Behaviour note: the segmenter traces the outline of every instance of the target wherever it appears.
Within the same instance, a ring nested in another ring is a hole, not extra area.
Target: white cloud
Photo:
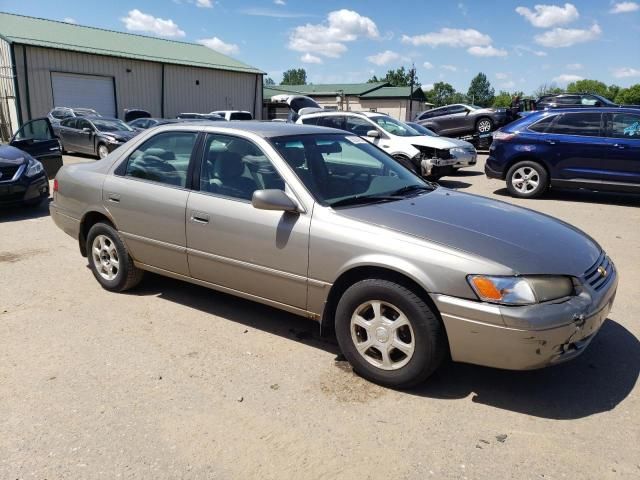
[[[198,40],[198,44],[199,43],[211,49],[219,52],[226,55],[236,54],[239,50],[238,45],[226,43],[217,37],[213,37],[211,38]]]
[[[583,43],[597,39],[600,35],[602,31],[598,24],[596,23],[589,29],[571,29],[557,28],[535,36],[536,43],[549,48],[569,47],[579,43]]]
[[[312,15],[304,13],[291,12],[280,9],[254,7],[240,10],[240,13],[247,15],[253,16],[257,16],[277,18],[299,18],[308,17]]]
[[[168,37],[183,37],[187,34],[176,25],[171,19],[164,20],[142,12],[136,8],[128,12],[128,16],[121,18],[127,30],[131,31],[151,33],[161,36]]]
[[[421,87],[424,92],[425,90],[425,92],[433,90],[434,86],[434,84],[423,84]]]
[[[509,89],[515,87],[516,83],[512,80],[510,80],[500,84],[500,87],[505,89]]]
[[[468,14],[468,9],[466,5],[464,3],[460,2],[459,2],[457,6],[457,7],[460,11],[462,15],[466,17]]]
[[[579,13],[576,7],[570,3],[565,3],[564,7],[553,5],[534,5],[534,11],[526,7],[521,6],[517,7],[515,11],[531,23],[534,27],[543,28],[549,28],[558,25],[563,25],[572,22],[579,18]]]
[[[311,53],[305,53],[300,59],[303,63],[314,64],[322,64],[323,62],[321,58],[310,54]]]
[[[474,29],[460,29],[442,28],[441,30],[420,35],[413,36],[403,35],[402,42],[416,46],[427,45],[434,47],[442,45],[453,47],[487,46],[491,44],[492,40],[490,36],[482,33]]]
[[[65,17],[63,20],[63,22],[72,24],[76,24],[77,22],[74,18],[70,17]]]
[[[373,55],[367,57],[367,60],[372,63],[379,66],[386,65],[401,59],[401,55],[397,53],[390,50],[386,50],[386,51]]]
[[[474,56],[483,57],[504,57],[508,55],[507,51],[503,49],[499,49],[490,45],[488,46],[474,46],[467,49],[468,53]]]
[[[288,45],[289,49],[308,53],[312,52],[322,56],[336,58],[341,56],[347,49],[345,43],[354,41],[360,38],[379,38],[379,32],[377,26],[370,18],[362,16],[354,11],[343,9],[330,12],[325,23],[319,24],[308,24],[296,27],[290,35]]]
[[[616,3],[610,11],[610,13],[616,14],[634,12],[640,10],[640,5],[635,2],[620,2]]]
[[[554,77],[552,80],[557,83],[563,85],[565,85],[569,83],[581,80],[585,79],[584,78],[580,76],[572,74],[561,74],[561,75]]]
[[[433,64],[427,61],[425,61],[423,65],[424,68],[428,70],[432,69],[434,68]]]
[[[212,0],[196,0],[196,6],[202,8],[211,8],[213,7]]]
[[[495,74],[496,79],[500,80],[504,80],[508,78],[509,78],[509,74],[499,72]]]
[[[283,6],[287,4],[286,3],[284,0],[274,0],[274,4]]]
[[[536,50],[526,46],[520,45],[515,45],[514,50],[518,56],[523,56],[524,52],[532,54],[536,56],[541,57],[547,56],[546,52],[540,50]]]
[[[569,70],[574,71],[582,70],[584,67],[582,64],[578,63],[574,63],[573,64],[569,64],[565,67]]]
[[[640,69],[633,68],[629,67],[618,68],[613,70],[612,75],[616,78],[623,78],[640,77]]]
[[[453,72],[455,72],[459,69],[456,66],[452,65],[441,65],[441,69]]]

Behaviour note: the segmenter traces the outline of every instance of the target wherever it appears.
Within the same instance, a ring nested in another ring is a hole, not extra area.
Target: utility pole
[[[409,109],[408,121],[412,121],[412,115],[413,97],[415,78],[416,72],[414,63],[412,63],[412,66],[410,72],[410,81],[409,104]]]

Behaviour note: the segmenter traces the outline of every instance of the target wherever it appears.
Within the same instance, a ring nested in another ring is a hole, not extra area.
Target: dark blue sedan
[[[633,108],[598,108],[551,110],[536,112],[506,126],[494,133],[494,138],[485,167],[487,177],[505,180],[511,195],[523,198],[533,198],[541,196],[551,187],[573,188],[640,193],[640,110]]]

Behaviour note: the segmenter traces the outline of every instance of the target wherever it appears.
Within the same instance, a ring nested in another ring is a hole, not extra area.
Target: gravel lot
[[[640,389],[637,384],[640,361],[640,297],[640,197],[582,192],[558,192],[536,201],[519,201],[506,196],[503,182],[485,179],[480,166],[442,181],[445,186],[523,205],[568,221],[596,238],[617,263],[621,278],[616,302],[609,318],[587,352],[572,363],[534,372],[509,372],[464,365],[447,365],[422,387],[406,392],[387,390],[359,379],[341,359],[335,340],[320,338],[314,322],[202,288],[150,275],[137,290],[125,294],[111,294],[101,289],[78,252],[77,243],[54,226],[46,208],[0,211],[0,479],[145,478],[287,479],[292,478],[362,479],[589,478],[640,478]],[[87,161],[66,156],[66,162]]]

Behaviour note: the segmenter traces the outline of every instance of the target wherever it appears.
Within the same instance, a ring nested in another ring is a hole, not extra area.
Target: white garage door
[[[52,87],[55,107],[75,107],[90,108],[94,109],[103,116],[116,117],[115,96],[113,78],[87,75],[59,73],[52,72]]]

